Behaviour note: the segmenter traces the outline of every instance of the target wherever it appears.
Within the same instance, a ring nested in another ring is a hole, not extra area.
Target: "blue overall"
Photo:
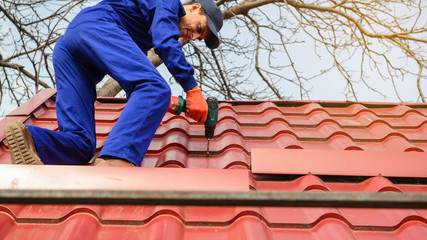
[[[163,61],[170,72],[186,91],[197,85],[193,76],[194,70],[186,61],[178,39],[180,34],[178,27],[180,17],[184,16],[185,12],[180,0],[105,0],[96,5],[82,10],[69,25],[65,33],[56,44],[53,54],[53,60],[57,89],[56,109],[59,128],[59,132],[33,126],[27,126],[33,136],[38,154],[44,164],[87,164],[92,158],[96,149],[95,121],[94,116],[94,104],[96,97],[96,85],[107,74],[114,78],[126,92],[127,103],[117,122],[111,131],[99,155],[121,158],[140,166],[149,145],[170,103],[170,87],[145,55],[149,49],[153,48]]]

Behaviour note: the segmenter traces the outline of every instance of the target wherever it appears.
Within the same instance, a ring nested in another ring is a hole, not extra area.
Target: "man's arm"
[[[180,35],[178,27],[179,23],[179,18],[184,14],[182,6],[179,1],[164,1],[168,3],[161,3],[161,5],[156,7],[149,33],[152,37],[153,47],[155,51],[163,61],[170,72],[186,92],[197,85],[193,75],[194,71],[193,67],[186,61],[184,52],[182,51],[181,44],[178,40]]]
[[[178,40],[180,35],[180,32],[178,28],[180,17],[184,16],[185,12],[180,1],[167,1],[168,6],[163,4],[157,7],[154,14],[150,31],[155,51],[163,61],[168,69],[187,94],[186,100],[187,108],[186,116],[187,116],[201,123],[206,121],[208,110],[208,106],[196,81],[193,76],[194,70],[192,66],[186,61],[184,52],[182,51],[181,44]]]

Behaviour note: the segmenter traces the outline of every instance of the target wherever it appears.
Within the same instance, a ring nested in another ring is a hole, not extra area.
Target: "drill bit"
[[[208,138],[207,141],[207,158],[209,158],[209,153],[210,155],[209,151],[209,148],[210,138]]]

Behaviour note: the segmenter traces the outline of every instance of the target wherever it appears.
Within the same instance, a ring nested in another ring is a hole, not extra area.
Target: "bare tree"
[[[345,92],[348,100],[358,100],[359,93],[354,86],[362,84],[365,90],[386,97],[381,89],[377,89],[373,83],[380,80],[388,82],[394,86],[399,82],[414,81],[418,90],[416,101],[426,102],[421,83],[427,79],[423,71],[427,65],[426,59],[427,27],[426,17],[427,3],[421,0],[413,1],[383,0],[350,1],[318,0],[307,1],[289,0],[217,0],[217,4],[223,11],[225,25],[221,33],[223,42],[217,50],[208,50],[202,43],[181,41],[188,60],[196,69],[196,77],[205,92],[210,95],[215,95],[223,99],[310,99],[310,94],[317,90],[312,88],[311,82],[332,71],[339,72],[341,80],[346,83]],[[11,98],[14,104],[18,105],[42,89],[55,86],[51,55],[55,43],[64,31],[69,21],[81,8],[98,1],[5,0],[0,4],[1,40],[1,106],[11,103],[5,100]],[[109,79],[98,91],[98,96],[115,96],[121,89],[113,79]],[[163,63],[151,50],[148,55],[156,67]],[[304,56],[299,55],[300,47],[311,43],[310,54],[304,48]],[[317,63],[309,70],[305,61],[309,59]],[[396,86],[395,94],[400,101],[405,101],[400,96],[400,90]]]
[[[4,109],[6,105],[18,106],[43,88],[48,88],[55,87],[54,75],[51,57],[54,45],[64,31],[67,24],[80,8],[85,6],[85,1],[54,1],[32,0],[3,0],[0,4],[0,51],[1,57],[0,61],[1,97],[1,109]]]

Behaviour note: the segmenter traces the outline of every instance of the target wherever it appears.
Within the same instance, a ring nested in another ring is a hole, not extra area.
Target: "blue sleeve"
[[[149,33],[152,38],[154,51],[156,52],[163,61],[170,72],[186,92],[198,84],[197,83],[193,76],[194,70],[192,66],[186,61],[184,52],[181,47],[181,43],[178,41],[180,34],[178,27],[179,23],[179,16],[185,14],[182,5],[179,1],[164,1],[168,3],[161,2],[161,4],[157,5],[155,9]]]

